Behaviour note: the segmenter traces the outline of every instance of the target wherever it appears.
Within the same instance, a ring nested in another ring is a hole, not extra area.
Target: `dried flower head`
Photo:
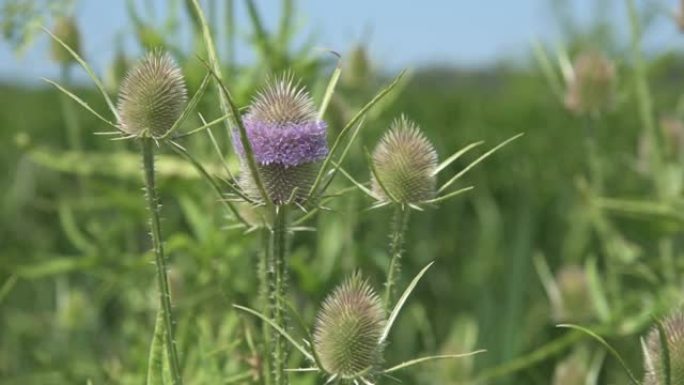
[[[565,101],[566,107],[571,111],[577,114],[584,114],[589,113],[593,114],[602,112],[610,109],[614,103],[616,72],[614,63],[602,53],[595,51],[589,51],[580,54],[575,60],[573,64],[573,72],[571,77],[568,81],[568,86]]]
[[[128,72],[120,87],[118,109],[120,117],[120,127],[123,132],[136,137],[145,136],[160,138],[167,134],[184,110],[187,100],[187,93],[184,79],[180,69],[170,55],[158,50],[148,54]]]
[[[75,52],[80,56],[81,54],[81,39],[78,27],[73,17],[59,17],[56,21],[51,33],[61,40]],[[51,43],[51,55],[54,61],[60,64],[70,64],[76,62],[75,58],[58,42],[53,40]]]
[[[588,279],[585,271],[581,266],[575,265],[567,265],[559,269],[555,278],[559,291],[561,303],[554,304],[553,311],[554,318],[558,322],[579,322],[586,321],[592,318],[594,314],[589,288]]]
[[[282,204],[291,199],[301,203],[308,193],[318,171],[320,162],[328,153],[326,130],[327,126],[324,121],[317,119],[313,101],[306,89],[295,82],[292,75],[285,75],[273,80],[255,97],[243,119],[248,139],[269,197],[275,204]],[[233,143],[239,155],[244,158],[244,150],[238,132],[233,133]],[[243,172],[243,184],[248,192],[256,192],[248,172]]]
[[[665,333],[669,355],[671,384],[684,384],[684,312],[680,311],[676,311],[661,322]],[[645,372],[644,385],[664,385],[661,380],[663,378],[662,353],[659,330],[654,327],[649,333],[646,340],[645,353]]]
[[[372,190],[379,199],[386,201],[394,199],[401,203],[419,203],[433,198],[435,194],[436,177],[434,173],[437,167],[437,154],[432,144],[423,134],[415,123],[403,116],[393,122],[389,130],[380,141],[374,150],[372,159],[374,167],[380,182],[373,175],[372,182]]]
[[[331,375],[343,379],[355,379],[364,376],[372,376],[382,361],[383,344],[379,341],[385,325],[384,311],[380,299],[367,282],[357,273],[348,279],[327,297],[318,315],[314,335],[314,344],[324,370]]]

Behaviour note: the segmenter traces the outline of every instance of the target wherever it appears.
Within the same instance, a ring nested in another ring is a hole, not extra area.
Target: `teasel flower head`
[[[607,111],[613,106],[615,97],[616,77],[616,71],[614,63],[607,57],[603,54],[597,51],[589,51],[579,54],[575,60],[572,67],[573,71],[568,81],[565,102],[566,108],[572,112],[579,115],[588,114],[595,114]]]
[[[61,40],[75,52],[80,56],[81,54],[81,38],[79,30],[75,20],[73,17],[62,16],[57,19],[51,33]],[[64,65],[75,63],[75,58],[58,42],[52,39],[51,46],[51,55],[53,60],[58,63]]]
[[[661,323],[667,345],[669,355],[670,377],[670,384],[680,384],[684,383],[684,312],[678,310],[660,322]],[[661,336],[658,328],[654,327],[647,336],[644,348],[645,364],[644,363],[645,371],[644,385],[665,385],[662,380],[664,378],[663,367],[663,350],[661,344]]]
[[[322,369],[330,375],[340,379],[366,379],[373,376],[382,362],[383,345],[381,338],[385,324],[385,313],[380,299],[367,282],[357,272],[337,288],[327,297],[318,315],[314,335],[314,346],[320,358]]]
[[[560,299],[559,303],[553,303],[553,315],[556,322],[584,322],[590,320],[594,315],[591,298],[588,279],[586,272],[581,266],[575,265],[568,265],[560,268],[556,274],[555,280],[560,295]]]
[[[270,200],[276,204],[285,204],[291,200],[301,204],[305,200],[319,170],[320,163],[328,154],[326,123],[318,118],[314,103],[307,90],[294,80],[294,76],[289,73],[272,80],[253,100],[243,120],[248,139],[266,191]],[[242,184],[250,195],[256,196],[256,187],[247,169],[243,166]],[[241,158],[245,158],[245,152],[237,129],[233,134],[233,144]]]
[[[144,137],[161,138],[168,134],[176,121],[182,113],[187,103],[187,92],[184,78],[180,69],[170,55],[161,51],[153,51],[145,56],[142,60],[129,70],[120,87],[118,107],[120,128],[125,134],[135,137]]]
[[[372,159],[374,170],[372,177],[372,191],[380,201],[395,201],[402,204],[417,204],[435,197],[436,182],[437,154],[432,144],[424,135],[416,124],[403,116],[393,122],[388,132],[381,138],[372,155]]]

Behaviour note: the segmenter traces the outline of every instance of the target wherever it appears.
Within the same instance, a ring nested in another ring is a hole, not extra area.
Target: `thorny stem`
[[[285,307],[285,295],[287,280],[285,257],[287,246],[287,234],[288,226],[287,219],[288,209],[286,205],[280,205],[275,207],[275,214],[272,228],[270,232],[269,253],[268,270],[270,286],[270,315],[276,324],[286,330],[286,321],[284,313]],[[271,348],[273,355],[272,366],[274,385],[286,385],[288,381],[286,376],[285,367],[287,360],[287,349],[286,341],[280,333],[272,333],[272,343]]]
[[[265,246],[260,255],[260,259],[258,268],[261,303],[263,308],[263,312],[267,317],[272,318],[270,302],[270,296],[269,273],[268,267],[271,254],[270,249],[270,233],[262,232],[263,236],[262,244]],[[263,323],[262,330],[263,341],[262,360],[262,383],[265,385],[270,385],[272,382],[270,355],[271,333],[271,328],[265,323]]]
[[[151,235],[155,258],[159,290],[160,305],[165,327],[165,336],[167,352],[173,385],[182,385],[182,379],[180,373],[180,368],[174,336],[174,321],[172,311],[170,292],[167,274],[166,262],[163,250],[159,210],[160,206],[155,184],[154,157],[153,151],[154,141],[152,138],[141,138],[142,144],[142,150],[144,178],[148,208],[150,213],[150,219]]]
[[[403,251],[404,241],[410,213],[408,208],[396,203],[391,224],[391,228],[389,249],[391,258],[388,270],[387,280],[385,284],[385,306],[390,310],[394,294],[397,277],[400,271],[400,264]]]

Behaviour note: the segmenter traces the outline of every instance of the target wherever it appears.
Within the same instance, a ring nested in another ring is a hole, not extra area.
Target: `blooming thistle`
[[[573,64],[571,76],[567,79],[568,85],[565,97],[565,105],[570,111],[579,115],[586,114],[595,114],[603,112],[610,109],[614,102],[615,90],[616,72],[614,63],[602,53],[595,51],[589,51],[580,54],[575,60]]]
[[[155,139],[162,138],[167,135],[177,120],[182,114],[187,102],[187,93],[184,79],[181,70],[169,54],[157,50],[148,54],[129,71],[121,84],[119,96],[118,111],[120,119],[119,124],[121,131],[132,137],[151,137]]]
[[[662,328],[665,334],[664,339],[667,343],[667,349],[669,354],[670,384],[680,384],[684,383],[684,312],[680,311],[676,311],[661,322]],[[645,371],[644,385],[664,385],[662,380],[665,376],[663,365],[663,350],[661,344],[661,339],[660,330],[655,326],[648,334],[644,348],[645,364],[644,363]]]
[[[380,340],[385,326],[385,313],[380,299],[367,282],[357,272],[337,288],[327,297],[318,315],[314,335],[314,346],[319,355],[322,367],[325,372],[336,378],[354,380],[373,376],[377,372],[382,361],[382,353],[384,345]]]
[[[274,79],[254,98],[243,121],[248,138],[260,176],[269,199],[277,205],[285,204],[292,200],[297,203],[303,203],[317,175],[321,161],[328,153],[326,133],[327,125],[324,121],[318,119],[313,101],[307,90],[294,80],[293,75],[284,75]],[[257,196],[252,177],[248,171],[244,170],[242,174],[242,184],[251,196]],[[233,144],[243,161],[245,154],[238,132],[233,131]]]
[[[436,185],[437,154],[432,144],[424,135],[416,124],[402,116],[393,122],[389,130],[382,138],[373,152],[372,161],[374,169],[371,188],[374,195],[381,201],[395,201],[402,204],[417,204],[435,198]]]

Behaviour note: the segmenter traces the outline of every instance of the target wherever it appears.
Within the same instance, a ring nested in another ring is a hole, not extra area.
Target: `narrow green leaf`
[[[602,322],[609,322],[612,318],[610,306],[609,306],[605,290],[603,286],[603,279],[598,271],[597,262],[595,257],[592,257],[586,260],[585,266],[592,303],[596,311],[599,318]]]
[[[467,186],[469,187],[462,188],[438,197],[433,199],[427,200],[420,203],[423,204],[434,204],[442,202],[454,197],[462,194],[466,192],[470,191],[474,189],[474,186]]]
[[[333,163],[340,172],[351,182],[358,188],[363,192],[372,198],[376,198],[373,193],[369,189],[359,182],[354,179],[348,172],[341,167],[335,162],[333,162]]]
[[[442,192],[450,186],[471,169],[484,160],[506,145],[524,135],[525,134],[521,133],[512,137],[501,143],[484,154],[471,163],[453,177],[441,187],[438,190],[438,192]]]
[[[655,323],[658,332],[660,344],[660,358],[661,364],[660,369],[662,370],[658,374],[661,380],[660,384],[667,385],[671,385],[671,362],[669,345],[668,338],[665,328],[660,320],[656,320]]]
[[[269,325],[284,337],[298,350],[308,359],[312,362],[315,362],[314,357],[303,347],[289,334],[281,327],[272,320],[260,313],[252,309],[238,305],[233,305],[233,307],[251,314],[259,318],[265,322]]]
[[[381,336],[379,340],[380,344],[384,342],[388,336],[392,326],[396,319],[404,304],[422,277],[427,271],[435,262],[431,262],[427,265],[419,272],[406,289],[391,312],[386,325]]]
[[[341,75],[342,70],[340,56],[337,52],[331,51],[330,52],[337,57],[337,64],[335,69],[333,72],[329,81],[319,109],[318,116],[318,120],[322,120],[334,93],[337,84]]]
[[[101,115],[92,108],[84,101],[79,97],[68,90],[56,82],[45,78],[42,79],[55,87],[70,98],[79,104],[89,112],[97,118],[108,125],[118,130],[119,130],[118,126]]]
[[[6,280],[0,288],[0,305],[3,301],[9,294],[14,287],[18,279],[17,275],[13,274]]]
[[[164,363],[165,341],[165,324],[161,308],[157,313],[153,336],[150,347],[148,360],[147,377],[147,385],[164,385]]]
[[[365,154],[372,174],[374,177],[378,185],[385,194],[392,201],[396,203],[398,202],[397,198],[387,189],[380,177],[379,173],[378,173],[374,163],[372,157],[369,152],[365,149]]]
[[[327,169],[337,149],[348,132],[374,105],[388,94],[398,84],[405,74],[403,70],[390,84],[383,89],[370,101],[345,125],[336,138],[328,154],[323,163],[315,180],[307,196],[312,197],[320,185],[323,176],[327,171]]]
[[[621,356],[607,341],[597,334],[590,330],[581,326],[576,325],[572,324],[560,324],[556,327],[562,328],[566,328],[576,330],[581,332],[591,337],[602,345],[615,358],[623,368],[627,374],[631,382],[635,385],[641,385],[629,368],[624,360]]]
[[[187,137],[210,128],[213,126],[226,120],[231,116],[229,115],[225,115],[210,122],[203,121],[203,125],[181,134],[179,134],[173,137],[174,140]]]
[[[448,359],[470,357],[482,353],[486,352],[486,350],[483,349],[475,351],[466,353],[458,354],[434,355],[411,360],[407,361],[383,371],[386,374],[402,369],[418,364],[435,360]]]
[[[433,171],[432,175],[435,176],[439,174],[443,170],[456,160],[458,159],[472,149],[481,145],[485,142],[484,141],[481,141],[472,143],[458,151],[445,160]]]
[[[319,368],[323,367],[321,363],[320,359],[315,348],[313,344],[314,339],[312,333],[311,333],[303,319],[299,313],[289,301],[285,301],[286,304],[290,311],[295,317],[295,319],[302,330],[305,334],[307,341],[310,345],[311,350],[315,365]]]
[[[163,139],[169,136],[177,130],[187,119],[194,110],[200,101],[204,94],[206,90],[209,83],[210,78],[210,74],[206,74],[203,79],[197,91],[190,100],[181,114],[164,136],[160,139]],[[221,121],[226,118],[221,118],[220,122]]]
[[[98,89],[102,95],[107,105],[112,113],[116,118],[117,122],[119,118],[117,110],[114,104],[108,94],[104,86],[88,63],[84,60],[67,44],[48,30],[48,29],[43,27],[42,29],[54,40],[67,50],[70,54],[82,67],[87,73]]]

